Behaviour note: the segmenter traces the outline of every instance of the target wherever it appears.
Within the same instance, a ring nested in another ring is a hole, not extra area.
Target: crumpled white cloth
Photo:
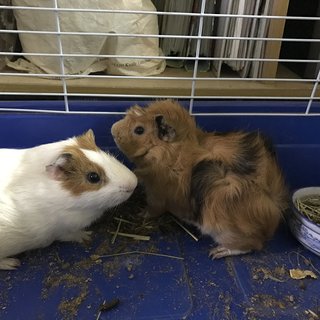
[[[63,57],[64,74],[88,74],[92,72],[105,71],[109,74],[122,75],[138,75],[147,76],[161,73],[165,68],[165,59],[161,57],[158,38],[142,37],[136,37],[73,35],[26,34],[22,32],[19,36],[24,53],[60,53],[60,44],[61,42],[63,54],[90,54],[99,55],[107,54],[120,55],[159,56],[159,59],[116,58],[82,57]],[[61,32],[102,32],[142,34],[158,34],[158,24],[156,15],[94,12],[77,12],[59,11],[59,23]],[[58,8],[87,9],[139,10],[156,11],[155,7],[150,0],[58,0]],[[57,31],[57,16],[55,11],[26,10],[15,9],[14,13],[17,23],[17,30],[48,31]],[[61,57],[25,56],[28,61],[23,61],[9,62],[9,66],[16,69],[34,73],[62,74]],[[54,8],[54,0],[42,0],[40,4],[33,0],[12,0],[13,6],[45,7]]]

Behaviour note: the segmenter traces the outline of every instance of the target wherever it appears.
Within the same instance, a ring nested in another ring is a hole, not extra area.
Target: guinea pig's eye
[[[95,184],[99,182],[100,180],[100,176],[95,172],[89,172],[87,175],[87,179],[90,183]]]
[[[144,132],[144,128],[141,126],[139,126],[134,129],[134,133],[138,135],[142,135]]]

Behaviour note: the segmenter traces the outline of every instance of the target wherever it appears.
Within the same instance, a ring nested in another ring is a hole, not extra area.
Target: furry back
[[[199,227],[202,233],[211,235],[219,245],[209,252],[215,258],[244,253],[262,248],[266,240],[272,237],[287,206],[287,190],[271,142],[259,132],[244,132],[240,131],[227,133],[205,132],[197,128],[195,121],[183,107],[173,100],[155,101],[144,109],[138,106],[131,107],[124,118],[113,125],[112,134],[119,148],[136,166],[136,174],[145,186],[147,195],[148,211],[151,216],[156,216],[166,212],[170,212],[180,218]]]

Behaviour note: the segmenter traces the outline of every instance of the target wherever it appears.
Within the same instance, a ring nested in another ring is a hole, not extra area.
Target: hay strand
[[[295,200],[295,205],[298,210],[311,221],[317,224],[320,224],[320,195],[309,195],[311,196],[306,196]]]

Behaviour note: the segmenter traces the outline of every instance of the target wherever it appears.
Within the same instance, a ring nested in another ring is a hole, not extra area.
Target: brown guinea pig
[[[169,211],[179,218],[198,227],[202,233],[212,236],[219,245],[210,251],[211,258],[216,258],[247,253],[253,250],[261,250],[266,240],[272,237],[287,206],[287,190],[271,144],[260,132],[251,132],[207,133],[197,128],[195,121],[183,107],[171,100],[155,101],[145,108],[137,106],[131,107],[124,118],[113,125],[112,134],[119,148],[136,166],[136,174],[145,187],[147,196],[148,212],[152,217]]]

